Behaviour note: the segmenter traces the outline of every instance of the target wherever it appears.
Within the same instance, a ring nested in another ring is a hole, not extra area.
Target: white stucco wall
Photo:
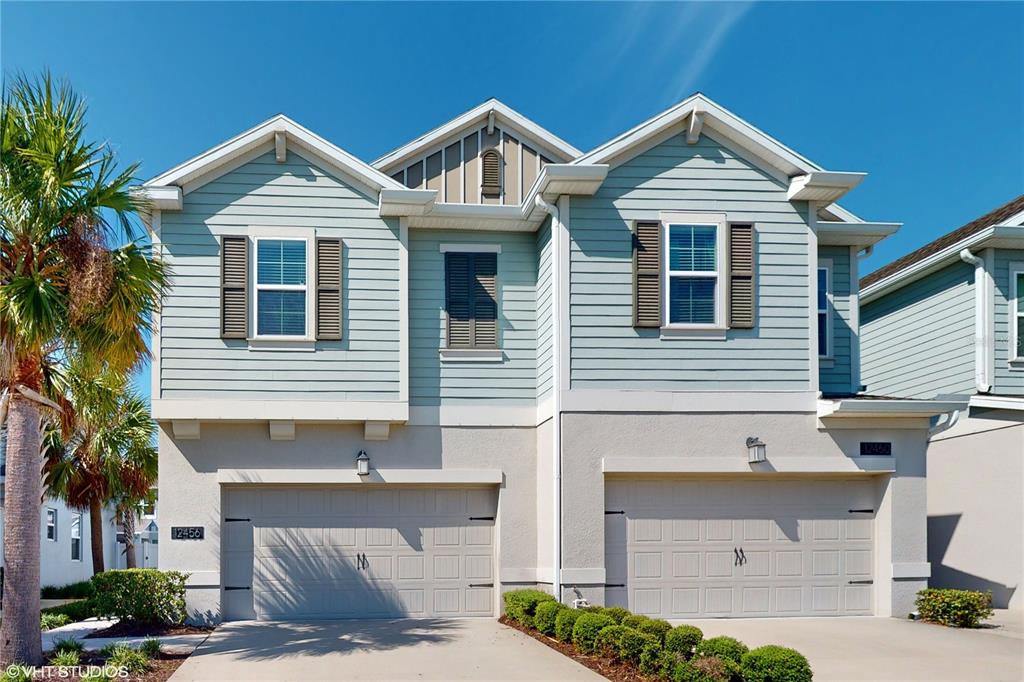
[[[1024,412],[990,411],[971,418],[963,418],[952,428],[934,437],[928,449],[928,509],[929,559],[932,564],[932,586],[991,591],[995,607],[1024,610],[1024,447]]]

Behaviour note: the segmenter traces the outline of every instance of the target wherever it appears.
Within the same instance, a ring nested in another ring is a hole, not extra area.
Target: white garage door
[[[875,489],[872,480],[823,480],[801,479],[764,481],[746,480],[609,480],[606,487],[606,602],[627,607],[635,612],[668,618],[824,615],[870,615],[873,608],[873,537]]]
[[[224,605],[225,619],[294,619],[493,616],[493,533],[497,492],[492,488],[379,488],[270,488],[226,489],[223,524]]]

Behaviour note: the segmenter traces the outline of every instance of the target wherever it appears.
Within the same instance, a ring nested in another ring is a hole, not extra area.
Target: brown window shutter
[[[461,253],[445,253],[446,279],[447,347],[452,348],[472,348],[472,325],[469,282],[472,264],[470,255]]]
[[[221,338],[244,339],[248,337],[248,307],[249,273],[248,238],[244,236],[223,236],[221,240]]]
[[[474,268],[475,274],[473,282],[473,346],[480,348],[496,348],[498,344],[497,333],[496,253],[479,253],[473,255]]]
[[[661,326],[661,224],[657,222],[648,222],[642,221],[636,223],[633,238],[634,300],[634,326],[646,328]]]
[[[342,338],[342,277],[343,247],[341,239],[316,239],[316,338],[326,340],[338,340]]]
[[[755,289],[754,266],[754,229],[752,224],[730,224],[729,232],[729,327],[748,329],[755,327]]]
[[[491,149],[484,152],[482,156],[482,160],[481,191],[484,196],[492,197],[500,195],[501,191],[502,162],[500,154],[495,150]]]

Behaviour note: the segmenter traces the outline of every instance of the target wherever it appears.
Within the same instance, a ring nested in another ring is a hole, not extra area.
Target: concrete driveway
[[[439,619],[296,622],[232,622],[219,626],[171,678],[172,682],[243,680],[600,680],[604,679],[540,643],[491,619]]]
[[[1021,625],[1022,613],[999,612],[988,629],[962,630],[906,620],[867,617],[853,618],[727,619],[685,621],[701,628],[707,636],[728,635],[738,638],[752,648],[766,644],[778,644],[794,648],[807,655],[816,681],[857,680],[1001,681],[1016,682],[1024,679],[1024,629]]]

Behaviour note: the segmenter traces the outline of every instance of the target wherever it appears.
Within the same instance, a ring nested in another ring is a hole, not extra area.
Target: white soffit
[[[811,201],[826,203],[833,203],[859,184],[866,177],[866,173],[813,171],[809,173],[791,178],[787,194],[788,200]]]
[[[832,418],[930,418],[964,408],[964,401],[889,399],[869,399],[852,397],[848,399],[829,400],[825,399],[818,401],[818,415],[819,419]]]
[[[844,222],[817,221],[814,227],[817,235],[819,245],[833,245],[867,247],[875,244],[897,232],[903,223],[881,223],[859,222],[850,223]]]

